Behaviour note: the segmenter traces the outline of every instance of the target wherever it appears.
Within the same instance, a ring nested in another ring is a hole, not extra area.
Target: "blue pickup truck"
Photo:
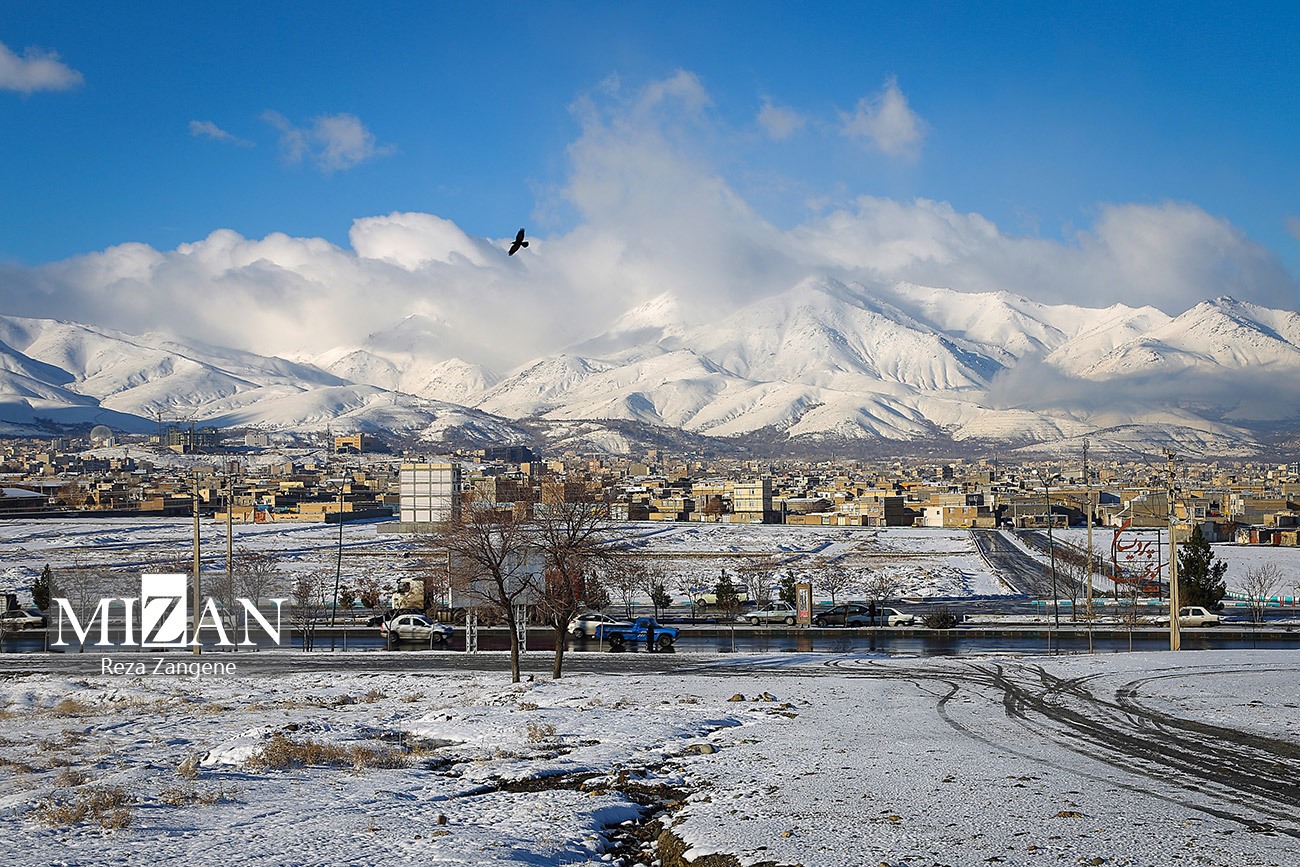
[[[658,649],[665,650],[671,648],[678,635],[678,630],[673,627],[660,625],[653,617],[639,617],[630,625],[602,624],[596,628],[596,637],[608,641],[612,648],[620,648],[627,644],[646,643],[652,630],[654,644]]]

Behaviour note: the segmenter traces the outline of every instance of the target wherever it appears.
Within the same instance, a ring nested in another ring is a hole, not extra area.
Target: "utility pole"
[[[226,538],[227,548],[226,555],[227,577],[226,591],[227,601],[232,607],[230,614],[233,623],[234,592],[235,594],[233,571],[233,485],[236,462],[230,461],[227,466],[226,521]]]
[[[341,576],[341,568],[343,545],[343,514],[344,492],[344,480],[341,476],[338,481],[339,491],[338,510],[337,515],[339,528],[336,565],[336,575],[331,614],[331,627],[335,627],[336,621],[337,606]],[[334,650],[336,636],[332,628],[331,635],[331,651]]]
[[[1093,494],[1088,458],[1089,443],[1086,437],[1083,441],[1083,467],[1087,505],[1087,532],[1086,555],[1087,559],[1086,578],[1086,614],[1090,623],[1093,618],[1093,518],[1094,513]]]
[[[1170,617],[1170,651],[1180,650],[1181,646],[1180,624],[1178,614],[1180,606],[1180,594],[1178,586],[1177,561],[1177,549],[1175,535],[1175,527],[1176,519],[1174,505],[1176,489],[1175,464],[1175,456],[1171,450],[1166,449],[1167,467],[1167,495],[1169,538],[1169,595]]]
[[[195,655],[201,654],[201,648],[199,640],[199,625],[201,617],[200,560],[200,524],[199,501],[199,478],[197,468],[193,475],[193,497],[192,504],[193,526],[193,594],[192,617],[193,639],[192,650]]]
[[[1050,486],[1051,476],[1050,470],[1044,474],[1045,494],[1045,499],[1047,510],[1049,553],[1052,583],[1054,626],[1057,635],[1059,652],[1059,629],[1060,625],[1059,612],[1059,597],[1055,556],[1053,533],[1054,518],[1053,517],[1050,496]]]

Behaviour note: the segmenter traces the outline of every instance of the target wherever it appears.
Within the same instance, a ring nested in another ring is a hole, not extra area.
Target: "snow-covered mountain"
[[[134,336],[74,323],[0,316],[0,419],[11,428],[99,422],[134,430],[157,413],[225,426],[288,430],[319,428],[380,430],[432,439],[524,440],[622,452],[654,437],[740,439],[747,448],[887,446],[897,451],[965,442],[974,448],[1056,448],[1088,435],[1100,449],[1141,451],[1172,443],[1212,455],[1250,452],[1265,432],[1300,428],[1300,393],[1288,386],[1300,371],[1300,315],[1221,297],[1172,317],[1152,307],[1046,305],[1001,292],[976,293],[907,284],[872,288],[818,277],[740,307],[717,321],[691,324],[671,291],[630,309],[599,334],[498,377],[479,365],[453,323],[414,314],[356,344],[293,362],[151,334]]]
[[[0,316],[0,431],[12,434],[48,433],[57,427],[102,423],[119,430],[141,432],[155,431],[158,420],[192,419],[202,424],[281,430],[389,431],[403,435],[435,439],[460,438],[518,441],[524,434],[509,422],[460,405],[356,382],[311,365],[152,334],[135,336],[93,326],[52,320]]]

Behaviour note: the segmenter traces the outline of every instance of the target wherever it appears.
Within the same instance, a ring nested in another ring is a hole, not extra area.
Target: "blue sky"
[[[305,3],[10,2],[0,17],[0,261],[20,272],[131,241],[165,252],[227,228],[250,240],[280,231],[294,238],[322,238],[347,251],[354,219],[400,212],[435,214],[475,238],[502,239],[524,224],[540,238],[570,238],[644,207],[634,226],[681,219],[670,202],[656,213],[642,203],[664,191],[624,177],[613,200],[590,191],[620,173],[656,174],[613,154],[652,139],[691,177],[716,180],[759,221],[786,232],[817,224],[840,209],[862,216],[862,202],[939,203],[963,218],[988,220],[1005,241],[1055,240],[1066,258],[1105,239],[1108,207],[1142,206],[1219,225],[1225,243],[1249,246],[1243,256],[1268,271],[1258,300],[1277,305],[1300,275],[1300,16],[1294,4],[1110,3]],[[1250,268],[1233,254],[1222,271]],[[600,183],[585,160],[607,166]],[[1008,276],[1007,289],[1032,291]],[[959,284],[967,270],[942,275]],[[657,87],[670,95],[653,107]]]

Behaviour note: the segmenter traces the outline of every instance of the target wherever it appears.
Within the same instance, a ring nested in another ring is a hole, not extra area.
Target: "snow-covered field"
[[[748,525],[631,523],[613,525],[639,551],[654,556],[675,592],[685,600],[690,586],[712,587],[724,568],[735,577],[747,565],[763,560],[812,583],[820,596],[817,576],[820,569],[867,569],[891,575],[899,597],[959,596],[1008,592],[979,556],[968,533],[958,530],[898,528],[867,529]],[[132,572],[190,562],[194,526],[189,519],[111,519],[0,521],[0,592],[28,586],[48,562],[53,568],[100,565]],[[334,567],[339,540],[338,525],[281,523],[234,525],[234,548],[276,555],[284,572]],[[419,537],[378,533],[378,524],[365,522],[343,525],[343,577],[367,574],[389,583],[429,565]],[[204,569],[225,572],[226,526],[207,520],[200,527]],[[862,588],[851,586],[839,598],[853,598]]]
[[[682,655],[664,673],[586,674],[510,686],[502,672],[368,673],[361,657],[334,672],[204,678],[100,676],[93,657],[82,675],[0,673],[0,823],[6,831],[6,864],[404,864],[702,864],[859,865],[1296,865],[1300,708],[1294,686],[1300,651],[1218,651],[1039,658],[896,659],[794,654],[744,658]]]

